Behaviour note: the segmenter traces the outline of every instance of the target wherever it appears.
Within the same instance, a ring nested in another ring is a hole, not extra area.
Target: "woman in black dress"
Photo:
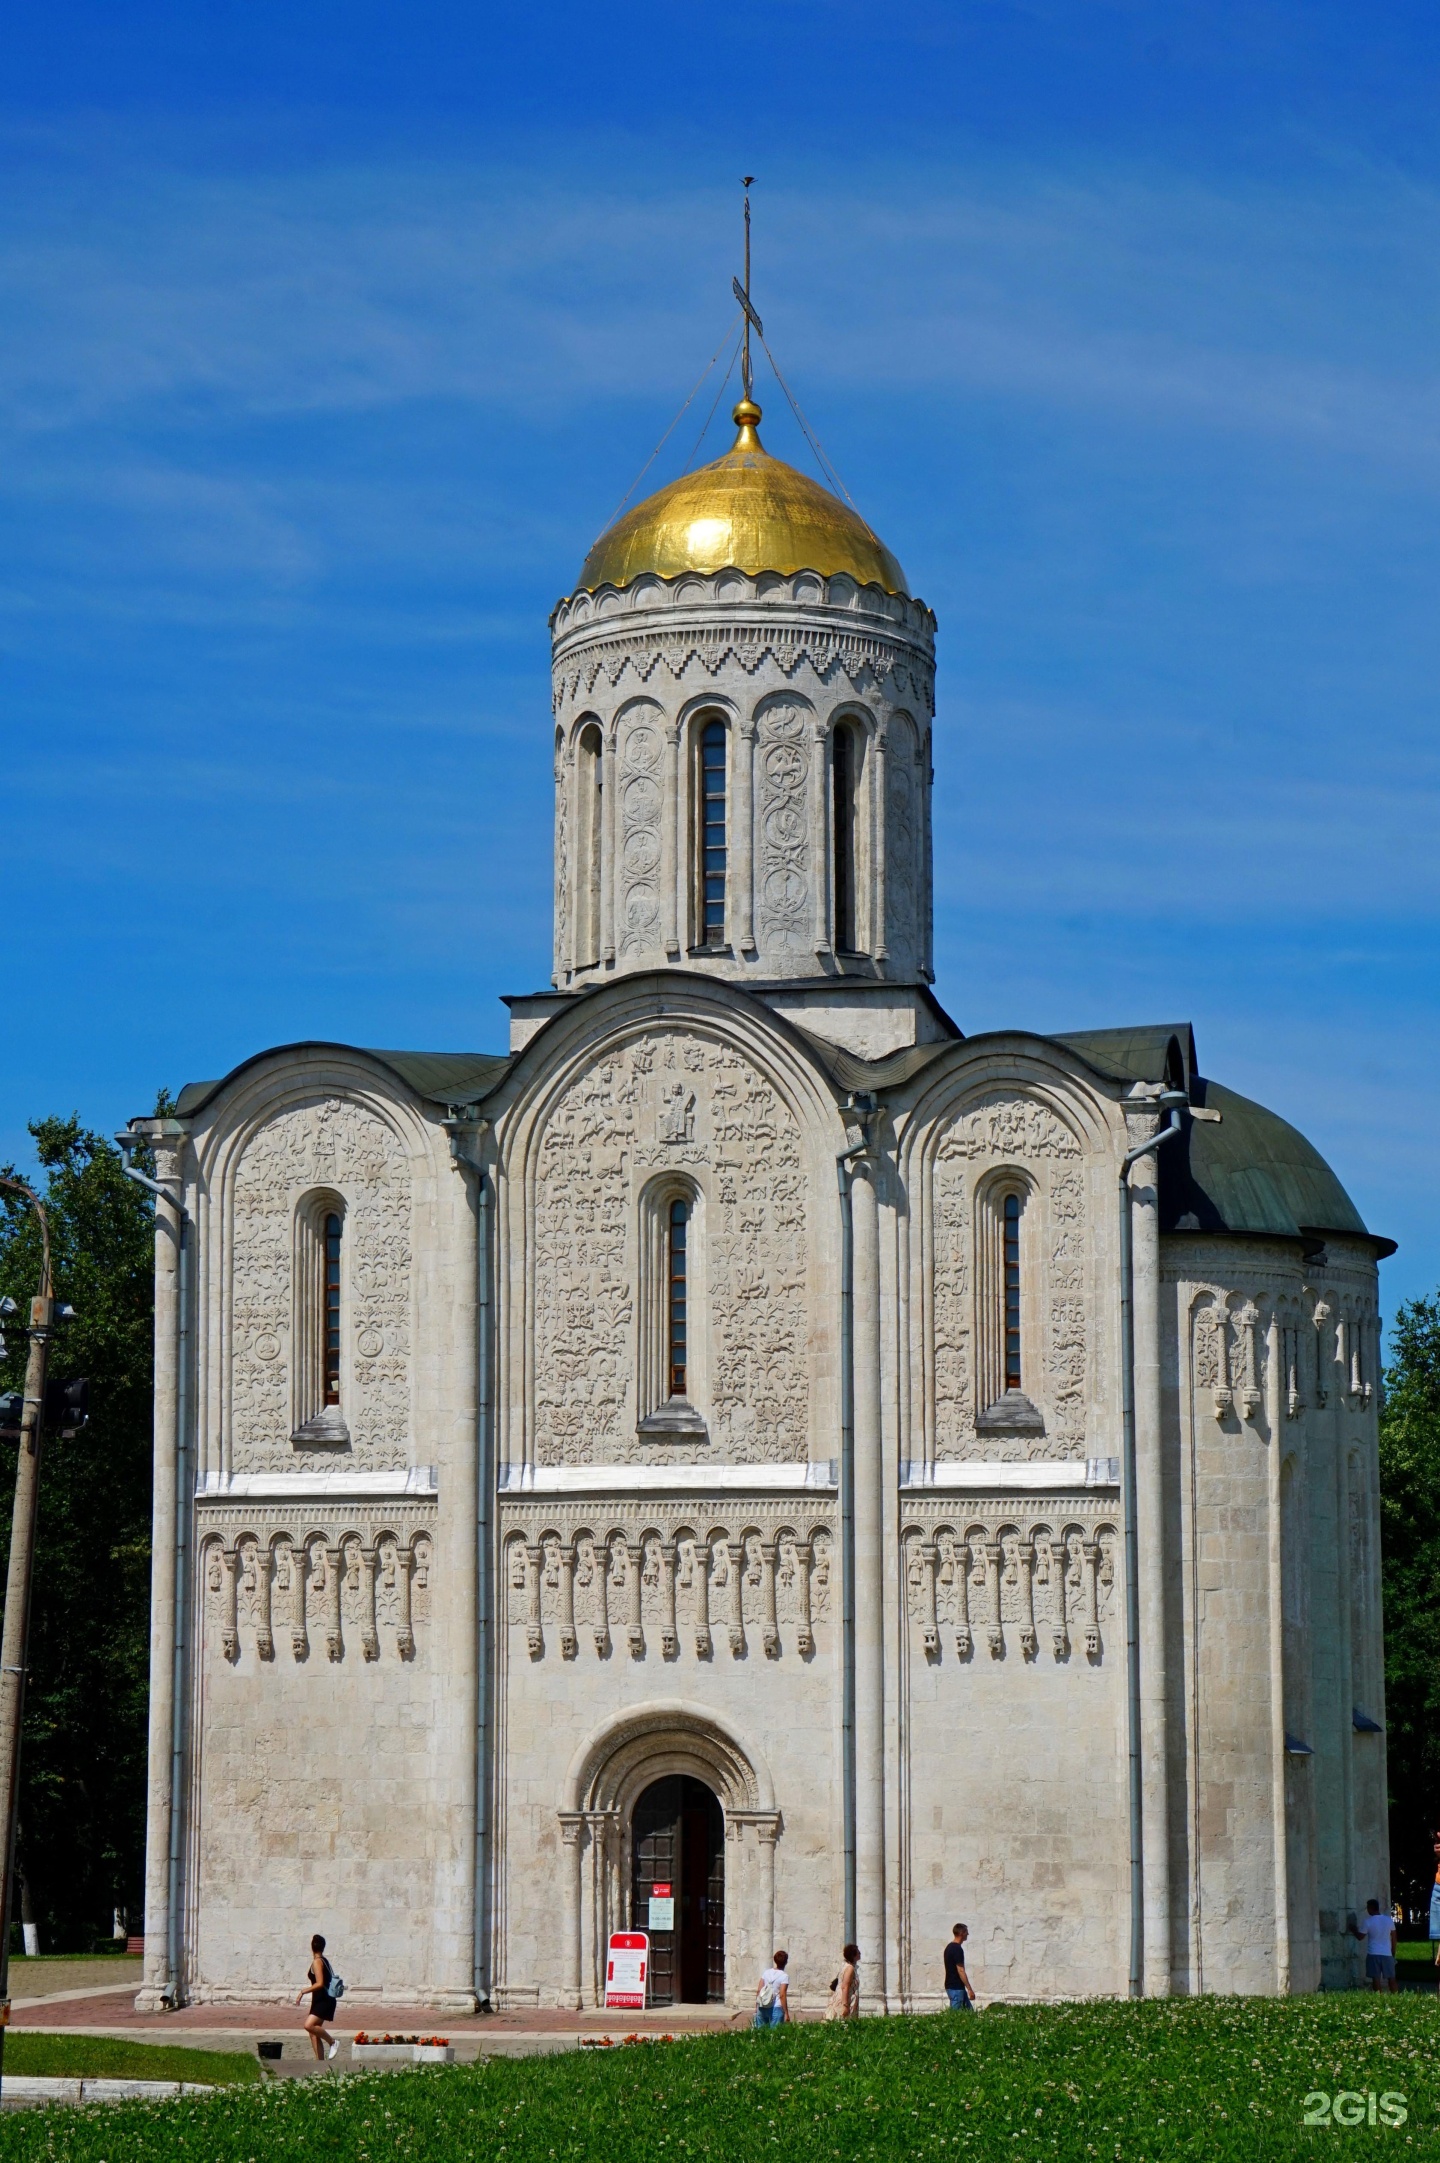
[[[330,1992],[333,1971],[325,1955],[326,1939],[317,1933],[311,1940],[312,1958],[306,1985],[297,1995],[297,2004],[308,1994],[311,2000],[311,2008],[304,2022],[317,2060],[334,2059],[339,2046],[335,2038],[328,2033],[326,2024],[335,2017],[337,2002]]]

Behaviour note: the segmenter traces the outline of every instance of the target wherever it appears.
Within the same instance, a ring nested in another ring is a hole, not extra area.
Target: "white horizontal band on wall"
[[[308,1471],[292,1473],[243,1473],[227,1475],[207,1471],[197,1483],[196,1496],[202,1499],[242,1499],[303,1500],[313,1497],[416,1497],[432,1499],[438,1496],[438,1468],[425,1466],[376,1471]]]
[[[987,1491],[1008,1490],[1056,1492],[1119,1487],[1119,1458],[1105,1457],[1062,1461],[1014,1461],[1000,1462],[956,1461],[933,1463],[901,1461],[901,1489],[913,1491]]]
[[[499,1467],[498,1490],[501,1495],[538,1494],[791,1492],[834,1492],[838,1486],[838,1462],[830,1460],[811,1463],[707,1465],[635,1465],[631,1464],[538,1466],[509,1464]]]

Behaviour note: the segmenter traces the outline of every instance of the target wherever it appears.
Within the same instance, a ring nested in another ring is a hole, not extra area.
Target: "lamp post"
[[[3,2045],[10,2014],[8,1983],[9,1945],[13,1899],[21,1731],[24,1703],[41,1434],[50,1337],[60,1316],[54,1299],[48,1221],[38,1197],[20,1181],[0,1177],[0,1185],[24,1196],[38,1217],[42,1241],[42,1274],[39,1294],[31,1301],[28,1357],[18,1442],[16,1480],[0,1662],[0,1835],[4,1867],[3,1894],[0,1898],[0,2080],[3,2084]]]

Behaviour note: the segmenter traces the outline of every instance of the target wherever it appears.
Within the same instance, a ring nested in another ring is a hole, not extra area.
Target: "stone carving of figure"
[[[694,1115],[696,1099],[694,1093],[685,1089],[684,1084],[676,1080],[662,1101],[658,1117],[659,1140],[668,1144],[685,1144],[693,1141]]]

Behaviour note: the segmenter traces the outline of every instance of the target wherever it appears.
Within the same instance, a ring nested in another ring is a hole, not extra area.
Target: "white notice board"
[[[645,1932],[612,1932],[608,1944],[605,1990],[605,2007],[645,2009],[647,1994],[649,1939]]]

